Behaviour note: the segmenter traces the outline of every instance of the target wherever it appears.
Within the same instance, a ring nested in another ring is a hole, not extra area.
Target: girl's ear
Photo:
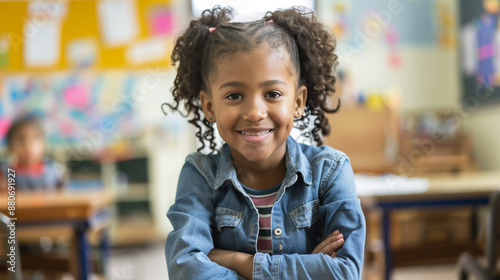
[[[215,122],[215,115],[213,107],[213,103],[210,95],[204,90],[203,90],[201,91],[200,92],[200,101],[205,118],[210,122]]]
[[[307,99],[307,88],[303,85],[301,86],[300,86],[298,90],[297,90],[295,102],[294,115],[295,118],[300,118],[303,114],[305,106]]]

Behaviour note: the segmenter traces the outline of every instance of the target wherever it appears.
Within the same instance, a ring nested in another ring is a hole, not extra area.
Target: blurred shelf
[[[462,252],[470,252],[476,254],[480,253],[477,246],[473,239],[463,242],[453,242],[449,241],[443,242],[433,242],[426,244],[421,244],[418,246],[397,248],[393,249],[393,255],[394,267],[399,267],[421,265],[427,265],[430,263],[434,264],[443,263],[454,263]]]
[[[148,201],[149,199],[148,188],[148,184],[146,183],[133,183],[135,184],[130,184],[122,190],[117,191],[116,200],[118,202],[125,202],[144,201]]]

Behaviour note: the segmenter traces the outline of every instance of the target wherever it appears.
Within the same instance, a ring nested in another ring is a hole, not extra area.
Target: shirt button
[[[274,230],[274,234],[277,236],[281,236],[282,232],[281,228],[277,228]]]

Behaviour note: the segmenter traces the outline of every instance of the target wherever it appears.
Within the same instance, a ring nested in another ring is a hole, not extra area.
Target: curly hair
[[[295,120],[295,127],[301,130],[302,135],[312,139],[318,145],[323,145],[322,137],[330,134],[330,126],[324,112],[333,113],[339,110],[340,98],[336,108],[330,108],[329,103],[330,96],[335,92],[334,84],[336,80],[334,72],[338,63],[337,56],[334,52],[336,45],[335,39],[317,19],[313,12],[297,8],[267,12],[263,19],[251,22],[230,22],[233,9],[216,6],[202,12],[202,16],[198,19],[191,21],[189,26],[177,40],[171,57],[173,65],[178,67],[172,92],[174,100],[173,104],[167,103],[162,103],[162,110],[166,114],[164,105],[182,114],[182,109],[178,107],[184,102],[186,117],[191,116],[187,121],[197,127],[196,137],[201,141],[201,146],[198,151],[204,149],[207,141],[212,152],[216,151],[217,145],[215,141],[213,124],[203,116],[199,97],[200,91],[204,90],[209,92],[211,74],[214,73],[218,62],[222,58],[240,51],[247,52],[265,43],[273,49],[282,48],[286,49],[290,55],[291,62],[298,78],[299,87],[303,85],[307,88],[308,95],[305,106],[305,111],[301,118]],[[312,130],[308,131],[310,116],[315,117]],[[217,27],[214,32],[210,33],[210,27]]]

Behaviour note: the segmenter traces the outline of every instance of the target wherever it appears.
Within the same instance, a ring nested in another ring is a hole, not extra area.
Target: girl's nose
[[[245,107],[243,114],[243,119],[246,120],[253,122],[257,122],[266,118],[267,118],[267,109],[263,101],[261,100],[250,100],[252,101],[248,101]]]

